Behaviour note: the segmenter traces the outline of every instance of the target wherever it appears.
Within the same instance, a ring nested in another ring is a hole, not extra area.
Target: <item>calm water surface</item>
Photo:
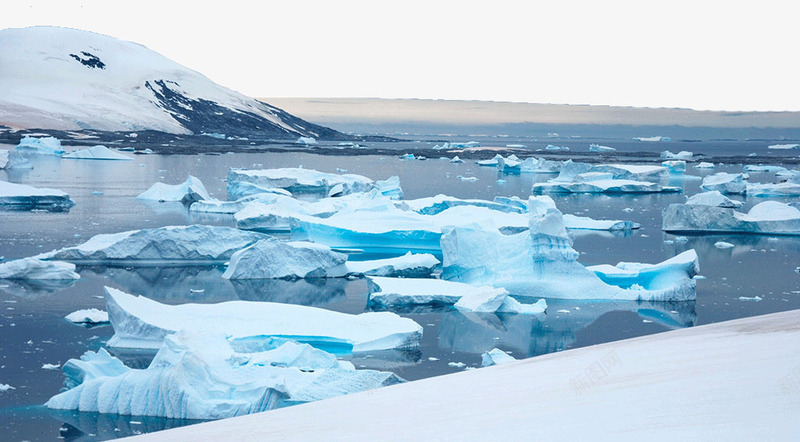
[[[685,327],[791,309],[800,307],[800,238],[727,235],[677,237],[661,233],[661,209],[699,191],[700,177],[712,173],[689,168],[690,177],[664,181],[684,188],[684,194],[612,196],[583,195],[553,196],[562,212],[598,218],[628,219],[643,224],[641,229],[623,236],[597,232],[575,233],[574,247],[586,265],[624,261],[658,262],[694,247],[699,255],[702,280],[698,281],[696,302],[656,303],[548,300],[548,314],[539,316],[513,315],[466,315],[453,309],[410,308],[399,312],[424,326],[424,336],[418,353],[385,352],[354,359],[356,366],[391,370],[409,381],[464,370],[449,363],[463,363],[467,368],[480,366],[481,354],[496,346],[520,358]],[[367,288],[364,280],[286,281],[253,281],[234,283],[220,278],[223,268],[124,268],[80,267],[81,279],[69,284],[25,284],[0,280],[0,382],[16,388],[0,394],[0,425],[4,440],[107,439],[192,423],[176,420],[49,411],[40,405],[61,389],[63,380],[60,370],[42,370],[42,364],[60,364],[103,346],[113,333],[110,326],[84,328],[68,323],[63,317],[74,310],[94,307],[104,309],[102,286],[107,285],[172,304],[191,302],[213,303],[236,299],[293,303],[352,313],[366,311]],[[303,167],[328,172],[343,169],[378,180],[398,174],[407,200],[442,193],[462,198],[528,197],[533,182],[547,180],[554,175],[501,175],[493,168],[479,167],[473,163],[453,164],[443,160],[411,161],[375,156],[337,157],[302,154],[239,154],[212,156],[136,156],[129,162],[40,159],[33,170],[0,172],[0,179],[65,190],[77,204],[68,212],[0,212],[0,257],[14,259],[84,242],[95,234],[194,223],[233,225],[231,218],[191,215],[182,204],[142,202],[134,197],[158,181],[174,184],[184,181],[189,173],[201,179],[212,195],[225,200],[225,176],[230,167],[258,168]],[[145,368],[153,354],[117,353],[128,365]],[[722,149],[714,143],[687,143],[697,151]],[[719,250],[712,245],[721,239],[737,245],[733,249]],[[773,174],[751,174],[751,181],[775,181]],[[717,171],[741,171],[741,165],[723,165]],[[765,199],[747,197],[745,209]],[[739,301],[740,296],[764,298],[759,302]],[[689,150],[674,143],[658,149]],[[476,182],[461,181],[458,176],[477,176]],[[746,155],[755,144],[737,147]]]

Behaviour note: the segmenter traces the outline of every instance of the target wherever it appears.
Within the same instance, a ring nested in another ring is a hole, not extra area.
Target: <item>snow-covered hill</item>
[[[176,134],[218,133],[239,137],[257,135],[264,137],[287,139],[302,136],[327,139],[345,139],[349,137],[331,129],[309,123],[272,106],[216,84],[201,74],[185,67],[141,45],[86,31],[54,27],[21,28],[0,30],[0,124],[14,128],[32,128],[62,130],[137,131],[152,130]]]

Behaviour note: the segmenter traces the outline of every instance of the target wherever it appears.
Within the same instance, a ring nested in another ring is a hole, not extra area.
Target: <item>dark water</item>
[[[664,182],[685,188],[684,194],[613,196],[581,195],[553,196],[562,212],[600,218],[630,219],[642,224],[642,229],[626,235],[592,232],[576,233],[574,246],[585,265],[625,261],[658,262],[690,248],[698,250],[702,279],[698,281],[696,302],[663,304],[628,302],[548,300],[548,314],[540,316],[463,314],[452,309],[411,308],[398,312],[424,326],[424,336],[418,353],[382,352],[354,359],[356,366],[390,370],[407,379],[412,380],[464,370],[447,364],[464,363],[466,368],[480,366],[480,354],[496,346],[520,358],[690,326],[779,311],[800,308],[800,237],[769,238],[744,235],[726,235],[677,237],[661,233],[661,209],[699,191],[700,177],[712,173],[688,168],[693,177]],[[59,370],[42,370],[42,364],[62,364],[88,350],[98,350],[113,333],[111,326],[86,328],[70,324],[62,318],[74,310],[93,307],[103,309],[102,288],[104,284],[171,304],[190,302],[212,303],[237,299],[294,303],[353,313],[365,311],[368,291],[364,280],[232,282],[220,278],[223,268],[155,268],[143,269],[93,267],[79,269],[82,279],[66,285],[37,285],[0,281],[0,383],[16,387],[0,394],[0,425],[3,440],[105,439],[162,429],[191,422],[162,419],[48,411],[40,405],[61,389],[63,379]],[[137,156],[130,162],[74,161],[43,157],[32,171],[0,172],[0,179],[43,187],[59,188],[69,193],[77,205],[68,212],[0,212],[0,255],[10,260],[80,243],[96,234],[169,225],[199,223],[231,225],[231,219],[209,216],[193,217],[182,204],[141,202],[134,197],[157,181],[180,183],[190,174],[199,177],[214,197],[225,199],[225,176],[229,167],[265,168],[301,166],[333,173],[340,169],[378,179],[399,175],[407,199],[443,193],[461,198],[528,197],[533,182],[546,180],[553,175],[501,175],[493,168],[479,167],[473,163],[453,164],[442,160],[410,161],[378,156],[335,157],[304,154],[239,154],[214,156]],[[742,142],[745,146],[708,143],[660,143],[650,150],[711,152],[717,149],[731,149],[746,155],[757,146]],[[152,354],[116,354],[132,366],[145,368]],[[563,140],[557,144],[589,150],[586,141]],[[718,250],[713,244],[721,239],[737,245],[734,249]],[[751,181],[774,181],[773,174],[751,174]],[[741,165],[724,165],[716,171],[741,171]],[[747,197],[745,209],[765,199]],[[761,302],[739,301],[740,296],[764,298]],[[458,175],[478,177],[476,182],[461,181]],[[496,138],[508,145],[520,140]],[[603,144],[624,148],[624,142]]]

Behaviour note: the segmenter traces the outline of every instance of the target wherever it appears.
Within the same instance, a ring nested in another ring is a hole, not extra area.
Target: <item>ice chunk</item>
[[[57,260],[85,263],[100,263],[122,265],[132,264],[139,265],[162,265],[173,263],[184,265],[198,265],[218,264],[229,260],[234,253],[267,236],[254,232],[247,232],[227,227],[192,225],[190,226],[170,226],[154,229],[135,230],[113,234],[99,234],[80,245],[57,250],[36,256],[40,259]]]
[[[774,201],[766,201],[753,206],[748,213],[738,212],[731,208],[725,208],[712,206],[681,204],[672,204],[664,210],[663,215],[662,230],[669,232],[737,232],[759,234],[769,234],[800,235],[800,210],[790,205]]]
[[[603,230],[614,231],[640,229],[641,225],[632,221],[614,220],[597,220],[587,217],[582,217],[568,214],[564,214],[563,217],[564,223],[567,228],[573,230]]]
[[[61,367],[61,365],[60,364],[56,364],[44,363],[41,368],[45,370],[55,370]]]
[[[90,351],[85,352],[79,359],[69,359],[62,369],[65,379],[64,383],[66,388],[71,389],[85,382],[102,377],[113,377],[121,375],[131,370],[123,364],[120,360],[112,356],[103,347],[96,352]]]
[[[746,172],[758,172],[773,173],[786,172],[787,170],[786,168],[781,166],[759,165],[746,165],[743,170]]]
[[[451,159],[450,160],[451,163],[462,163],[465,161],[461,159],[456,155]]]
[[[521,163],[519,168],[521,173],[539,173],[544,174],[559,173],[563,162],[559,161],[547,160],[543,158],[535,159],[537,158],[527,158]]]
[[[540,299],[536,302],[532,304],[524,304],[509,296],[504,301],[497,311],[499,313],[533,314],[538,314],[546,312],[547,307],[546,299]]]
[[[691,160],[693,157],[693,153],[688,151],[681,151],[678,153],[673,153],[668,150],[664,151],[660,155],[662,159],[675,160]]]
[[[423,328],[410,319],[400,317],[390,312],[368,313],[353,315],[311,307],[268,302],[232,301],[215,304],[197,304],[165,305],[140,296],[134,296],[106,286],[107,309],[115,334],[108,342],[108,346],[128,348],[159,348],[165,336],[182,329],[219,333],[237,339],[259,339],[272,336],[288,338],[340,353],[359,352],[392,349],[404,349],[418,347]]]
[[[617,151],[616,150],[616,148],[601,145],[595,144],[590,144],[589,149],[590,152],[608,153]]]
[[[708,162],[700,162],[695,165],[694,168],[699,169],[714,169],[715,167],[716,166],[712,163]]]
[[[349,261],[345,264],[347,269],[348,274],[352,274],[374,276],[399,277],[408,278],[423,278],[430,277],[434,270],[441,262],[430,254],[413,254],[410,252],[400,257],[365,261]]]
[[[246,248],[238,251],[232,255],[229,266],[222,277],[226,279],[289,279],[337,276],[343,276],[347,271],[344,264],[348,257],[341,253],[334,252],[327,246],[306,242],[290,242],[282,241],[272,238],[265,238]]]
[[[146,191],[137,196],[138,199],[166,202],[182,202],[191,204],[193,202],[203,200],[213,200],[199,179],[193,176],[189,175],[186,181],[181,184],[175,185],[170,185],[159,182],[153,185]]]
[[[402,199],[404,195],[400,183],[399,176],[392,176],[385,180],[379,180],[374,183],[382,195],[394,200]]]
[[[649,137],[634,137],[633,139],[637,141],[648,142],[650,142],[669,141],[669,137],[657,136],[653,136]]]
[[[686,169],[686,160],[669,160],[661,162],[662,166],[669,168],[669,174],[681,174],[685,173]]]
[[[6,384],[0,383],[0,392],[6,392],[4,391],[14,390],[15,388],[8,384]]]
[[[376,187],[374,181],[364,176],[352,174],[335,174],[319,172],[314,170],[298,168],[282,168],[280,169],[248,170],[240,169],[230,169],[227,176],[229,187],[234,181],[249,182],[264,187],[285,189],[293,194],[306,193],[326,195],[336,184],[342,184],[344,194],[366,192]]]
[[[441,194],[431,197],[403,201],[401,206],[418,213],[425,215],[435,215],[453,207],[462,206],[466,206],[483,207],[503,212],[514,212],[521,213],[527,211],[527,207],[526,202],[521,200],[516,204],[512,204],[510,199],[506,199],[501,201],[491,201],[476,199],[461,199]]]
[[[591,166],[588,172],[597,172],[610,173],[612,179],[642,180],[660,177],[668,172],[668,167],[665,165],[645,165],[623,164],[599,164]]]
[[[45,261],[34,258],[22,258],[22,259],[0,262],[0,279],[29,280],[76,280],[81,277],[75,272],[75,265],[71,263],[56,261]]]
[[[699,272],[696,252],[692,249],[658,264],[624,263],[619,263],[615,266],[601,265],[586,267],[608,284],[615,285],[634,292],[639,291],[647,291],[646,295],[641,296],[641,299],[679,301],[694,299],[694,291],[695,281],[691,278]]]
[[[451,143],[450,144],[451,147],[456,149],[471,148],[479,147],[481,146],[480,142],[474,141],[470,141],[468,142],[461,143],[457,142]]]
[[[280,188],[268,187],[262,186],[254,183],[243,181],[228,181],[227,188],[228,200],[231,201],[238,200],[242,198],[257,194],[261,194],[263,193],[284,195],[291,198],[292,194],[288,191]]]
[[[501,154],[496,154],[492,159],[486,160],[480,160],[475,162],[480,166],[484,166],[491,167],[498,166],[500,161],[504,159],[503,158]]]
[[[565,146],[560,146],[549,144],[545,147],[545,150],[550,151],[570,151],[569,147]]]
[[[251,202],[257,202],[267,204],[272,204],[280,201],[284,201],[289,199],[294,200],[291,196],[287,196],[282,194],[262,192],[249,195],[233,201],[206,200],[196,201],[189,207],[190,212],[212,214],[222,214],[233,215],[245,209]]]
[[[719,249],[730,249],[735,247],[735,245],[728,242],[721,241],[717,241],[719,242],[714,243],[714,246]]]
[[[748,183],[746,187],[746,193],[748,196],[761,197],[793,197],[800,196],[800,183],[784,182],[779,183]]]
[[[718,172],[718,173],[704,177],[701,188],[707,191],[718,191],[724,194],[742,194],[746,193],[747,182],[745,182],[746,176],[743,174],[735,174],[723,172]]]
[[[462,311],[480,313],[496,313],[536,314],[545,313],[547,306],[546,302],[543,298],[533,304],[522,304],[515,299],[508,296],[508,292],[502,288],[479,287],[467,293],[463,296],[453,306]]]
[[[761,301],[764,299],[758,296],[752,297],[739,296],[741,297],[737,298],[741,301],[752,301],[756,302]]]
[[[317,140],[315,138],[311,137],[302,137],[302,136],[297,139],[297,143],[300,144],[309,145],[313,145],[317,144]]]
[[[535,194],[558,193],[646,193],[679,192],[683,190],[679,187],[661,186],[660,184],[649,182],[619,179],[601,179],[599,180],[584,182],[556,182],[555,180],[545,183],[534,183],[531,192]]]
[[[45,405],[50,408],[117,414],[188,419],[217,419],[264,411],[274,408],[333,397],[398,383],[403,381],[392,373],[369,370],[355,370],[351,364],[338,363],[333,356],[307,346],[285,341],[267,340],[261,349],[237,350],[238,345],[219,336],[182,332],[167,338],[148,369],[141,370],[119,367],[119,361],[109,356],[93,356],[90,352],[75,364],[78,372],[84,374],[82,381],[71,389],[53,397]],[[117,371],[102,373],[110,367]]]
[[[49,137],[35,138],[25,135],[14,149],[14,151],[27,155],[47,155],[62,156],[65,152],[62,147],[60,140],[54,137]]]
[[[37,188],[32,186],[4,181],[0,181],[0,206],[16,210],[29,210],[40,209],[56,211],[68,210],[75,204],[66,193],[60,190],[41,188]]]
[[[102,145],[97,145],[89,148],[78,150],[62,155],[62,158],[71,159],[102,160],[132,160],[132,158],[126,156],[115,152]]]
[[[481,366],[485,367],[502,364],[515,361],[517,359],[497,348],[494,348],[488,352],[482,354],[482,362]]]
[[[451,148],[450,144],[449,142],[445,142],[441,145],[435,145],[431,148],[434,150],[446,150]]]
[[[718,191],[707,191],[694,195],[687,200],[685,204],[694,205],[701,205],[718,207],[729,208],[737,208],[743,206],[742,202],[730,199]]]
[[[767,149],[780,150],[800,149],[800,144],[799,144],[793,143],[795,144],[781,144],[769,145]]]
[[[76,311],[71,313],[64,318],[71,322],[83,324],[96,324],[109,322],[108,313],[104,311],[94,308],[86,309]]]
[[[462,297],[475,291],[490,290],[496,290],[489,287],[477,287],[467,284],[436,279],[404,278],[369,277],[368,282],[370,294],[369,300],[370,304],[386,307],[412,305],[452,305],[458,302]],[[500,289],[506,294],[505,290]]]

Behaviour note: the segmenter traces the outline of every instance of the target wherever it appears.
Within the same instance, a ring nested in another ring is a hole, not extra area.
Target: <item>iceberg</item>
[[[724,194],[745,194],[747,187],[745,180],[748,177],[744,174],[737,174],[722,172],[717,173],[704,177],[701,186],[702,189],[708,191],[718,191]]]
[[[62,155],[62,158],[69,159],[103,160],[132,160],[132,158],[126,156],[115,152],[103,145],[97,145],[89,148],[78,150]]]
[[[84,309],[73,312],[66,316],[65,319],[76,324],[87,324],[91,325],[95,324],[108,323],[109,321],[107,312],[94,308],[89,309]]]
[[[527,158],[520,164],[519,169],[521,173],[533,173],[544,174],[559,173],[563,162],[559,161],[547,160],[543,158],[535,159],[537,158]]]
[[[714,243],[714,246],[718,249],[730,249],[735,248],[735,245],[731,243],[723,241],[719,241]]]
[[[715,167],[716,166],[712,163],[708,162],[700,162],[695,165],[694,168],[699,169],[714,169]]]
[[[534,183],[531,192],[535,194],[560,193],[607,193],[611,194],[624,193],[651,193],[682,192],[681,187],[663,186],[656,183],[621,179],[599,179],[595,180],[570,182],[559,182],[553,181],[545,183]]]
[[[174,185],[170,185],[159,182],[155,183],[146,191],[138,195],[136,199],[164,202],[181,202],[190,204],[197,201],[214,199],[209,194],[200,180],[193,176],[189,175],[186,181],[181,184]]]
[[[499,156],[498,161],[498,167],[501,172],[506,173],[521,173],[521,166],[523,162],[513,154],[506,158]]]
[[[451,159],[450,160],[449,159],[450,163],[462,163],[465,161],[461,159],[456,155]]]
[[[18,184],[5,181],[0,181],[0,207],[5,209],[20,210],[32,210],[36,209],[40,210],[63,211],[68,210],[75,204],[66,193],[60,190],[43,188],[38,188],[23,184]]]
[[[701,205],[728,208],[738,208],[742,206],[743,202],[730,199],[718,191],[708,191],[694,195],[686,200],[686,204],[693,205]]]
[[[680,301],[694,299],[694,289],[695,281],[691,278],[699,273],[699,267],[697,261],[697,253],[693,250],[689,250],[658,264],[629,263],[621,262],[615,266],[607,265],[590,266],[586,269],[593,271],[603,282],[633,291],[646,291],[647,295],[641,299]]]
[[[486,160],[480,160],[475,162],[480,166],[494,167],[499,165],[500,161],[503,160],[503,156],[499,154],[496,154],[492,159]]]
[[[762,165],[745,165],[743,169],[745,173],[746,172],[754,172],[777,173],[782,172],[784,173],[788,171],[785,167],[780,166]]]
[[[632,285],[617,285],[611,280],[604,281],[598,273],[583,266],[577,262],[578,254],[573,248],[561,213],[549,197],[533,197],[529,200],[530,214],[528,231],[512,235],[504,235],[496,228],[478,224],[446,228],[441,239],[443,262],[442,279],[481,286],[503,287],[515,295],[573,299],[605,299],[666,301],[695,299],[693,266],[681,266],[682,272],[673,270],[671,261],[649,267],[657,275],[658,284],[653,285],[644,279]],[[644,268],[648,264],[639,264]]]
[[[640,229],[641,225],[632,221],[614,220],[597,220],[587,217],[583,217],[567,214],[563,214],[564,223],[566,228],[572,230],[587,230],[610,231],[619,231]]]
[[[392,176],[385,180],[379,180],[375,182],[377,188],[383,196],[387,197],[393,200],[397,200],[402,199],[404,195],[402,188],[400,184],[400,180],[398,176]]]
[[[342,186],[342,194],[365,192],[375,188],[376,184],[369,178],[353,174],[335,174],[319,172],[314,170],[298,168],[281,168],[279,169],[247,170],[243,169],[230,169],[227,176],[227,180],[229,184],[239,181],[252,183],[263,187],[284,189],[294,194],[306,193],[328,195],[332,188],[338,184]]]
[[[668,172],[668,166],[663,164],[661,166],[655,165],[614,164],[602,164],[592,165],[587,172],[593,172],[610,173],[612,179],[642,180],[655,178],[659,178]]]
[[[45,261],[34,258],[23,258],[10,261],[0,262],[0,279],[27,280],[76,280],[81,277],[76,273],[74,264],[60,261]]]
[[[589,149],[590,152],[607,153],[615,152],[618,149],[611,147],[595,144],[590,144]]]
[[[657,136],[653,136],[649,137],[634,137],[633,139],[637,141],[648,142],[670,141],[669,137]]]
[[[304,137],[302,136],[297,139],[297,143],[300,144],[309,145],[313,145],[317,144],[317,140],[315,138],[311,137]]]
[[[236,416],[363,391],[404,381],[392,373],[369,370],[356,370],[350,363],[337,361],[333,355],[306,345],[279,339],[263,340],[254,345],[231,342],[220,336],[182,332],[168,337],[147,369],[130,369],[102,349],[96,353],[89,351],[78,360],[71,359],[63,369],[70,389],[51,398],[45,405],[49,408],[116,414],[188,419],[216,419]]]
[[[423,330],[416,322],[389,312],[371,312],[354,315],[310,307],[268,302],[232,301],[215,304],[192,304],[170,305],[162,304],[144,297],[131,295],[106,286],[105,293],[110,322],[115,332],[107,345],[111,347],[153,349],[159,348],[166,336],[183,329],[217,333],[241,341],[262,341],[270,337],[283,337],[341,354],[394,349],[412,349],[418,347]]]
[[[565,146],[560,146],[549,144],[545,147],[545,150],[550,151],[570,151],[569,147]]]
[[[187,265],[209,265],[220,264],[228,261],[235,252],[251,245],[267,236],[254,232],[247,232],[227,227],[199,225],[171,226],[153,229],[135,230],[113,234],[100,234],[77,246],[64,248],[36,256],[35,258],[47,260],[59,260],[85,264],[128,265],[145,266],[152,265],[161,266],[170,264]]]
[[[521,213],[527,211],[527,207],[525,201],[520,200],[519,204],[514,205],[505,200],[499,201],[491,201],[476,199],[461,199],[446,195],[440,194],[433,197],[428,197],[411,200],[405,200],[397,206],[425,215],[435,215],[453,207],[464,206],[483,207],[502,212],[514,212]]]
[[[473,148],[479,147],[481,146],[480,142],[474,141],[468,141],[470,142],[458,143],[460,142],[450,143],[451,147],[456,149]]]
[[[62,156],[65,152],[62,147],[60,140],[54,137],[49,137],[35,138],[26,135],[22,138],[17,146],[12,150],[27,155],[45,155]]]
[[[690,232],[705,233],[716,232],[723,233],[734,232],[758,234],[800,235],[800,210],[790,205],[774,201],[766,201],[753,206],[748,213],[738,212],[732,208],[693,204],[673,204],[667,207],[663,213],[662,230],[669,232]]]
[[[272,204],[284,199],[295,201],[291,196],[285,196],[281,194],[269,193],[258,193],[243,197],[239,199],[231,201],[209,200],[202,200],[193,202],[189,207],[189,211],[195,213],[225,215],[233,215],[243,210],[252,202],[257,202],[267,204]]]
[[[677,153],[673,153],[668,150],[661,152],[660,156],[662,159],[673,160],[691,160],[693,157],[693,152],[685,151],[681,151]]]
[[[768,149],[779,150],[781,150],[800,149],[800,144],[794,143],[792,144],[780,144],[770,145],[767,147]]]
[[[748,196],[761,197],[793,197],[800,196],[800,183],[788,182],[782,182],[780,183],[747,183],[745,192]]]
[[[661,162],[662,166],[668,168],[670,174],[681,174],[685,173],[686,169],[686,160],[668,160]]]
[[[539,299],[535,304],[523,304],[515,299],[508,296],[508,292],[505,289],[499,288],[480,287],[465,294],[454,304],[455,308],[463,312],[484,313],[504,313],[527,314],[541,314],[545,312],[547,308],[547,302],[543,299]]]
[[[494,365],[498,365],[506,363],[515,361],[517,359],[497,348],[493,348],[493,349],[487,352],[482,354],[482,362],[481,366],[486,367]]]
[[[362,261],[349,261],[345,263],[348,275],[359,275],[410,278],[429,278],[440,263],[436,257],[430,254],[413,254],[409,252],[402,256],[393,258]]]
[[[227,188],[228,200],[233,201],[254,195],[263,193],[284,195],[291,198],[292,194],[288,191],[280,188],[268,187],[262,186],[254,183],[243,181],[228,181]]]
[[[32,169],[33,166],[25,155],[15,150],[0,150],[0,169],[5,169],[9,170],[16,169]]]
[[[227,279],[281,279],[318,278],[342,276],[347,273],[344,264],[347,259],[345,254],[334,252],[327,246],[308,242],[292,242],[282,241],[272,238],[265,238],[248,247],[236,252],[231,256],[230,263],[222,278]]]

